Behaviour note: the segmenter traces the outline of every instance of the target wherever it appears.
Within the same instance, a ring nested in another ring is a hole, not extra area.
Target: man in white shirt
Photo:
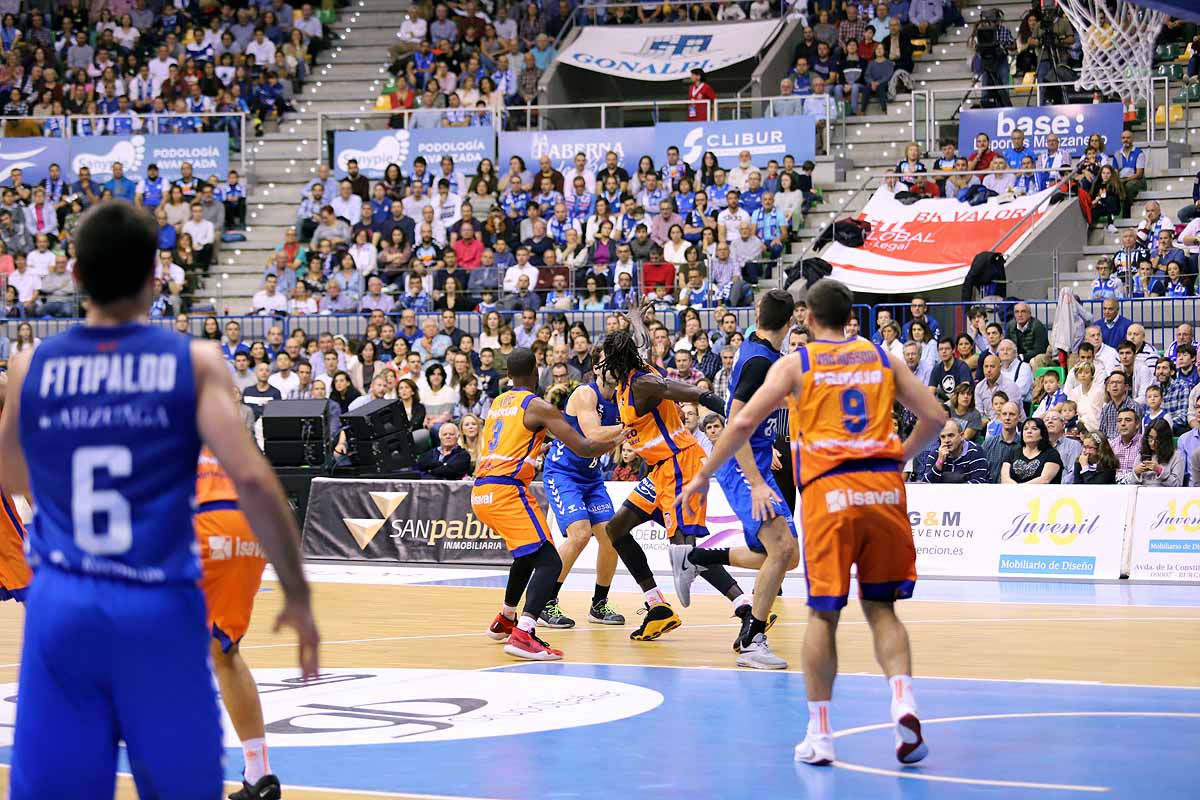
[[[339,185],[339,193],[331,203],[335,216],[343,219],[350,225],[358,224],[362,217],[362,200],[358,195],[354,194],[351,181],[343,179]]]
[[[439,179],[437,186],[437,197],[433,199],[432,203],[436,220],[441,223],[443,228],[448,230],[462,218],[461,208],[462,202],[460,195],[451,191],[449,179]]]
[[[27,260],[29,271],[34,273],[41,277],[47,276],[55,262],[55,255],[49,248],[49,240],[46,234],[37,234],[35,249],[27,254]]]
[[[185,283],[186,275],[182,267],[174,263],[172,251],[168,249],[159,250],[159,261],[156,267],[156,278],[163,282],[172,296],[177,297],[181,292]]]
[[[189,234],[191,238],[198,265],[205,268],[211,261],[215,239],[215,229],[211,221],[204,218],[203,213],[203,206],[198,202],[192,202],[191,207],[191,217],[182,227],[182,232]]]
[[[636,269],[636,263],[632,257],[631,249],[628,244],[619,244],[617,251],[617,261],[609,266],[616,280],[622,273],[627,274],[633,279]]]
[[[30,314],[34,313],[36,303],[41,286],[41,276],[29,270],[26,258],[23,254],[18,253],[14,257],[16,268],[8,277],[8,284],[16,288],[19,302],[24,305]]]
[[[743,209],[739,207],[739,195],[738,191],[731,189],[726,193],[727,206],[725,210],[721,211],[717,218],[718,241],[730,242],[738,237],[741,224],[752,222],[750,215]],[[748,152],[743,151],[747,157]]]
[[[411,186],[411,194],[403,199],[402,203],[405,216],[411,219],[419,226],[422,221],[422,209],[426,206],[431,205],[431,199],[426,195],[424,185],[419,182],[413,182]]]
[[[427,38],[428,28],[428,23],[423,17],[406,14],[397,35],[399,41],[388,49],[393,61],[418,49],[420,43]]]
[[[1020,406],[1020,401],[1029,401],[1031,397],[1033,379],[1030,365],[1018,359],[1016,343],[1009,339],[1003,339],[998,346],[997,350],[1001,363],[1001,375],[1016,385],[1021,393],[1021,398],[1009,398]]]
[[[323,27],[321,22],[313,13],[313,8],[311,4],[306,3],[302,6],[301,13],[301,17],[293,22],[293,27],[300,30],[305,34],[306,42],[314,38],[320,39],[323,34]]]
[[[280,393],[282,399],[294,399],[299,391],[300,383],[299,378],[293,370],[290,356],[286,352],[282,352],[277,355],[275,360],[276,370],[268,380],[268,384],[276,388]]]
[[[594,193],[595,189],[595,177],[593,173],[587,169],[587,158],[584,153],[580,152],[575,154],[573,166],[563,171],[564,187],[568,192],[573,191],[574,181],[575,177],[583,177],[585,184],[585,190],[590,193]]]
[[[529,249],[522,245],[515,250],[515,263],[506,270],[502,285],[504,291],[509,293],[517,291],[519,278],[524,275],[529,279],[529,286],[536,286],[538,279],[538,268],[529,263],[530,253]]]
[[[1117,371],[1120,362],[1118,353],[1116,349],[1104,343],[1100,326],[1093,325],[1085,328],[1085,341],[1093,345],[1096,362],[1101,365],[1106,375]]]
[[[273,42],[265,37],[264,30],[260,27],[255,29],[253,40],[245,47],[245,55],[254,55],[257,66],[268,68],[274,64],[275,52],[276,48]]]
[[[742,150],[739,154],[739,161],[737,165],[729,170],[726,176],[728,185],[740,192],[747,188],[749,180],[749,175],[753,172],[759,172],[758,168],[751,162],[751,153],[747,150]]]
[[[831,101],[826,92],[826,87],[824,79],[814,76],[811,82],[811,93],[804,97],[803,110],[804,115],[816,117],[818,124],[818,142],[821,141],[819,125],[829,118]]]
[[[287,299],[283,293],[277,291],[278,278],[273,274],[269,274],[265,277],[263,289],[255,293],[252,299],[251,308],[251,313],[262,315],[271,315],[275,313],[285,311],[287,306]]]
[[[157,53],[155,58],[150,60],[148,67],[151,79],[155,81],[155,86],[158,87],[168,79],[170,66],[178,64],[177,60],[169,56],[166,45],[159,45],[157,49]]]

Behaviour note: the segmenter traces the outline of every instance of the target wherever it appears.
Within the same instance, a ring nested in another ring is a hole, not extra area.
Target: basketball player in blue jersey
[[[554,599],[547,605],[540,618],[543,624],[552,628],[571,628],[576,623],[564,614],[559,603],[558,595],[574,563],[593,535],[598,545],[595,588],[587,620],[594,624],[623,625],[626,619],[612,607],[608,597],[618,558],[606,534],[606,525],[614,514],[613,504],[604,484],[598,458],[585,458],[576,454],[560,440],[555,439],[545,460],[543,479],[549,505],[568,541],[558,549],[563,565],[556,587]],[[578,386],[568,398],[564,412],[567,422],[585,438],[600,438],[603,427],[621,424],[615,399],[616,383],[597,377],[592,382]]]
[[[272,469],[245,435],[231,397],[231,373],[214,344],[144,324],[153,297],[157,230],[150,213],[121,202],[94,205],[77,227],[75,277],[89,297],[86,325],[72,328],[12,361],[6,412],[0,420],[0,484],[29,496],[38,512],[28,545],[35,578],[28,595],[10,787],[12,800],[112,798],[120,742],[124,741],[140,798],[215,800],[223,790],[222,731],[209,659],[209,638],[192,514],[199,450],[203,441],[226,468],[254,530],[278,574],[286,600],[275,627],[290,626],[298,632],[302,676],[318,674],[317,634],[301,564],[296,523]]]
[[[788,663],[770,650],[765,637],[773,603],[780,590],[785,574],[799,564],[797,535],[792,516],[771,470],[779,416],[778,412],[764,419],[754,430],[747,443],[737,450],[736,457],[720,465],[714,475],[736,516],[742,520],[746,547],[733,549],[697,548],[690,544],[670,544],[670,553],[677,594],[690,599],[690,584],[710,565],[731,565],[758,570],[750,613],[744,616],[741,631],[734,643],[738,665],[760,669],[785,669]],[[731,372],[726,417],[731,424],[754,393],[763,386],[768,370],[781,357],[780,348],[787,335],[795,301],[785,290],[775,289],[766,293],[759,302],[756,330],[740,346]]]

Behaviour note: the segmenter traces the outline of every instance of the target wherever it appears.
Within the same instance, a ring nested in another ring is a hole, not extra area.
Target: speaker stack
[[[397,400],[383,400],[372,401],[342,415],[341,419],[347,434],[348,446],[351,460],[360,474],[379,475],[398,477],[411,470],[414,463],[413,450],[413,439],[409,420],[402,404]]]
[[[269,462],[276,467],[325,467],[328,456],[328,435],[325,416],[326,400],[274,400],[264,407],[262,420],[265,454]]]

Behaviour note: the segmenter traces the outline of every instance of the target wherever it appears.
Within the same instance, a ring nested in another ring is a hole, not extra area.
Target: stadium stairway
[[[246,242],[223,245],[219,269],[213,269],[198,302],[210,302],[220,311],[248,313],[251,297],[260,287],[268,256],[282,243],[286,227],[293,224],[305,185],[315,174],[321,155],[318,137],[318,112],[356,112],[371,109],[384,76],[388,45],[394,42],[400,14],[412,6],[410,0],[352,0],[352,5],[341,9],[332,27],[336,37],[331,47],[321,52],[302,94],[293,99],[298,113],[286,115],[280,123],[267,123],[264,137],[250,140],[247,166],[250,171]]]

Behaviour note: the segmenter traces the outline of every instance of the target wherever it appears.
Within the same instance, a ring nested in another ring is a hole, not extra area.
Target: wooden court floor
[[[915,600],[900,604],[901,616],[908,625],[914,652],[914,674],[951,678],[1087,681],[1163,686],[1200,686],[1200,609],[1133,606],[1027,605],[1010,603],[930,602]],[[454,586],[393,586],[322,583],[314,585],[316,609],[323,636],[322,667],[482,669],[512,663],[497,645],[481,634],[500,604],[501,590]],[[737,629],[728,601],[708,595],[695,596],[692,608],[681,610],[685,625],[657,642],[639,643],[628,640],[642,598],[618,592],[612,599],[630,621],[622,628],[581,624],[570,631],[542,631],[542,635],[574,662],[703,668],[735,668],[730,645]],[[251,668],[295,667],[295,652],[290,638],[269,632],[283,596],[270,582],[258,599],[253,624],[242,648]],[[839,637],[840,671],[877,674],[868,629],[860,611],[853,604],[845,611]],[[772,647],[799,671],[806,612],[802,598],[782,598],[776,606],[782,618],[771,633]],[[23,610],[13,602],[0,605],[0,685],[17,680]],[[363,794],[325,789],[287,789],[289,800],[383,797],[418,799],[421,795]],[[563,592],[564,609],[581,619],[589,596],[583,592]],[[115,796],[121,800],[136,798],[130,782],[123,778]],[[7,768],[0,765],[0,796],[6,796]]]

